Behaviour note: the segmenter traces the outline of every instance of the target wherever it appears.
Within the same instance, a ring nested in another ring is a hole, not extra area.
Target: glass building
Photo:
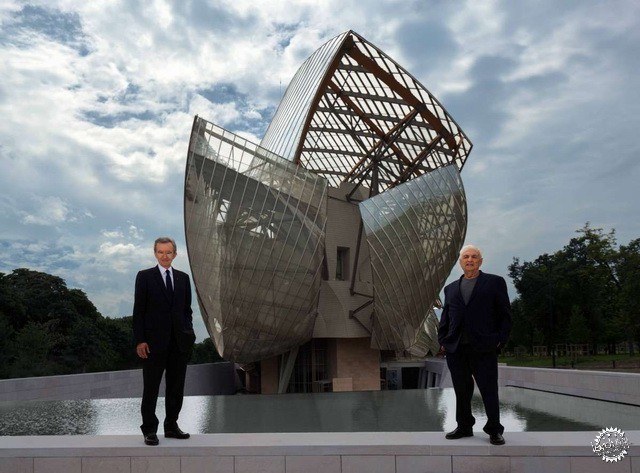
[[[202,315],[217,349],[224,358],[243,364],[250,375],[252,390],[266,392],[381,389],[381,363],[389,359],[418,358],[437,351],[435,306],[439,305],[438,295],[457,257],[466,232],[466,201],[460,173],[473,145],[434,96],[393,59],[351,30],[328,41],[304,62],[292,80],[260,144],[252,143],[197,116],[194,121],[187,160],[185,183],[185,231],[190,262]]]

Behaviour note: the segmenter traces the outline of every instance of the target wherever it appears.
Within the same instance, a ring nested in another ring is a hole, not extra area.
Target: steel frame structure
[[[253,144],[196,116],[191,136],[185,180],[185,229],[191,267],[204,321],[223,358],[248,363],[290,351],[310,339],[317,310],[325,249],[324,244],[328,187],[338,188],[345,183],[352,183],[346,199],[359,206],[362,221],[355,255],[366,242],[371,255],[373,320],[371,334],[371,347],[420,355],[437,348],[434,339],[434,307],[466,234],[466,201],[460,173],[473,144],[432,94],[388,55],[351,30],[328,41],[303,63],[291,82],[259,146]],[[367,189],[368,198],[358,202],[353,193],[360,188]]]

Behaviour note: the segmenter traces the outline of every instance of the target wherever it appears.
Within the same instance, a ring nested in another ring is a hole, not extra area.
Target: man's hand
[[[147,359],[150,352],[149,345],[145,342],[141,342],[143,343],[139,343],[136,347],[136,350],[137,354],[140,358]]]

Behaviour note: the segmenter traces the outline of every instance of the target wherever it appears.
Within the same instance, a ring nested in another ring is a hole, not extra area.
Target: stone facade
[[[333,384],[333,391],[359,391],[380,390],[380,351],[370,347],[370,340],[366,338],[344,338],[331,340],[329,347],[330,357],[335,359],[335,374],[332,378]],[[350,384],[347,380],[351,380]]]

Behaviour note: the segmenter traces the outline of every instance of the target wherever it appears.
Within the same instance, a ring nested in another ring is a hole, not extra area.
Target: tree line
[[[610,353],[615,353],[617,344],[626,342],[630,353],[634,354],[634,343],[640,341],[640,238],[631,241],[626,245],[617,245],[614,229],[607,233],[601,228],[592,228],[588,222],[566,246],[552,254],[543,254],[531,262],[522,262],[516,257],[508,269],[518,295],[512,304],[514,322],[510,343],[512,348],[519,345],[532,354],[534,345],[544,345],[550,349],[557,344],[588,344],[592,353],[597,353],[598,346],[603,347]]]
[[[509,348],[522,347],[531,354],[535,345],[551,347],[557,344],[588,344],[594,354],[599,346],[606,346],[608,352],[614,353],[619,343],[626,342],[632,355],[635,342],[640,342],[640,237],[624,245],[617,245],[614,229],[607,233],[599,228],[593,228],[587,223],[565,247],[554,253],[541,255],[531,262],[522,262],[516,257],[508,269],[518,296],[512,303],[514,321]],[[68,288],[63,279],[46,273],[20,268],[8,274],[0,274],[0,378],[8,378],[122,370],[139,368],[141,364],[135,354],[132,330],[132,317],[112,318],[102,316],[82,290]],[[210,338],[195,345],[191,364],[222,361]]]
[[[0,378],[11,378],[122,370],[141,368],[141,363],[135,353],[132,329],[132,317],[112,318],[102,316],[82,290],[68,288],[63,279],[46,273],[21,268],[13,270],[10,274],[0,273],[0,352],[2,359],[0,366]],[[194,346],[192,363],[216,362],[221,360],[210,338]]]

